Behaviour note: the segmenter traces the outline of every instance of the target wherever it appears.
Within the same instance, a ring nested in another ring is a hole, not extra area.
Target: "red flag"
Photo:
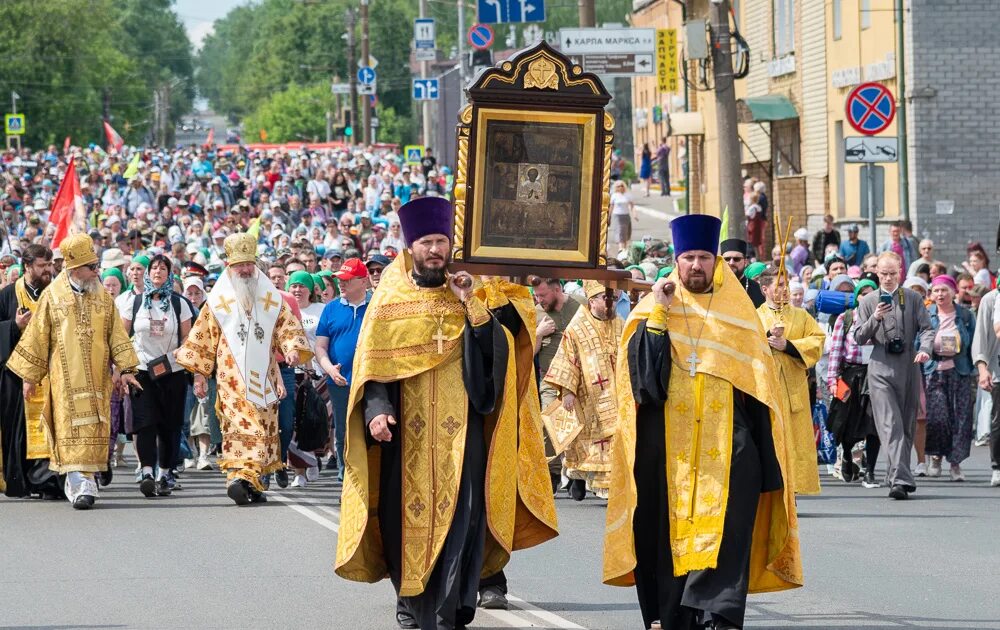
[[[85,219],[85,210],[80,186],[80,182],[75,169],[75,158],[71,158],[64,176],[52,204],[52,210],[48,221],[56,226],[51,245],[53,249],[58,248],[61,241],[70,234],[70,229],[74,223],[81,224]]]
[[[210,148],[214,143],[214,127],[209,129],[208,135],[204,143],[203,147]]]
[[[109,151],[112,148],[119,152],[124,145],[124,141],[120,135],[113,129],[109,123],[105,120],[103,124],[109,147]]]
[[[70,136],[67,136],[64,141],[63,149],[64,155],[68,154],[71,144],[71,140]]]

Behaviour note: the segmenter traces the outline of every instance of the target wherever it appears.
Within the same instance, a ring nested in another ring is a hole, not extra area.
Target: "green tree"
[[[266,131],[267,142],[321,141],[325,139],[325,112],[334,107],[334,99],[326,82],[307,86],[292,85],[266,99],[244,122],[247,140],[251,142],[257,141],[261,130]]]

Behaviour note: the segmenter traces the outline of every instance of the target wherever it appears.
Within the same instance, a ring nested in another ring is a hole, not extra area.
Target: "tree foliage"
[[[256,111],[244,120],[244,128],[248,143],[257,141],[261,130],[265,131],[268,142],[321,141],[325,139],[325,112],[333,106],[334,100],[327,85],[322,83],[308,86],[293,85],[272,95],[259,105]]]
[[[189,40],[173,9],[173,0],[62,0],[58,2],[39,2],[35,0],[5,0],[0,3],[0,93],[6,99],[11,91],[19,93],[18,110],[27,114],[27,134],[22,141],[31,146],[60,142],[67,135],[76,143],[103,142],[102,118],[103,100],[107,91],[114,127],[131,143],[141,143],[151,121],[152,87],[164,79],[175,82],[173,114],[175,118],[185,113],[193,96],[193,67]]]

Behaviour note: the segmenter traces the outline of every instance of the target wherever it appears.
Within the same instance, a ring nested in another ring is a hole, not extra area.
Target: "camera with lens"
[[[898,338],[894,338],[889,340],[886,344],[886,351],[890,354],[903,354],[905,351],[905,345],[902,339]]]

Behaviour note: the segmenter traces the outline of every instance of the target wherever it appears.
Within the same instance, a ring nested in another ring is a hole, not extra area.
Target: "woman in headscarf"
[[[123,453],[126,442],[123,397],[121,387],[115,386],[112,390],[110,405],[111,413],[111,423],[112,451],[109,455],[109,461],[113,452],[114,456],[112,467],[124,466],[125,462]],[[118,297],[126,285],[125,279],[121,271],[117,268],[110,268],[101,273],[102,284],[113,299]]]

